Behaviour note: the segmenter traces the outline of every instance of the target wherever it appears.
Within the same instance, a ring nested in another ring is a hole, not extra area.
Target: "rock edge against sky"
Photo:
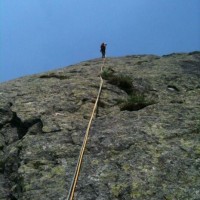
[[[101,200],[134,199],[138,200],[151,199],[182,199],[198,200],[200,193],[200,100],[200,52],[172,54],[160,57],[152,55],[136,55],[123,57],[107,58],[103,73],[104,83],[95,118],[93,122],[75,195],[76,200]],[[95,59],[61,69],[45,73],[25,77],[0,84],[0,200],[8,200],[45,199],[65,200],[67,195],[84,135],[96,97],[98,91],[100,70],[102,59]]]

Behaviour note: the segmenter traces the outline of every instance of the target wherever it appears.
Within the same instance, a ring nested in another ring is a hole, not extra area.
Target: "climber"
[[[100,50],[100,51],[102,54],[102,58],[105,58],[106,50],[106,48],[107,44],[103,42],[101,45]]]

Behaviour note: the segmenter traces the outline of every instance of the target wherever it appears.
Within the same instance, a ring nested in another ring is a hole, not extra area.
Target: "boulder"
[[[176,53],[164,56],[146,55],[139,55],[111,58],[107,58],[101,74],[100,70],[102,65],[102,59],[95,59],[79,63],[79,64],[52,71],[21,78],[0,84],[0,200],[8,200],[39,200],[66,200],[69,191],[82,143],[97,95],[100,81],[99,76],[104,78],[103,86],[97,109],[95,113],[83,159],[81,170],[74,196],[75,200],[116,200],[120,199],[133,200],[179,199],[184,200],[198,200],[200,195],[200,74],[200,52],[193,52],[189,53]]]

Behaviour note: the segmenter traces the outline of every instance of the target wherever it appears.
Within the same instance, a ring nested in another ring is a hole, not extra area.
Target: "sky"
[[[113,57],[130,55],[147,54],[164,55],[176,52],[188,52],[200,50],[200,0],[100,0],[98,1],[92,0],[0,0],[0,82],[3,82],[24,76],[48,71],[79,63],[88,60],[100,57],[100,45],[103,41],[107,43],[107,57]]]

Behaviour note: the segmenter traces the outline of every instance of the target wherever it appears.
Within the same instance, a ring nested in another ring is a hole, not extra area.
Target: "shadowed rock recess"
[[[112,58],[107,58],[102,74],[104,80],[104,84],[94,121],[93,121],[74,200],[185,200],[197,200],[200,196],[200,52],[192,52],[190,53],[176,53],[160,57],[152,55],[140,55]],[[0,84],[0,200],[65,200],[68,193],[83,139],[98,91],[100,70],[102,59],[95,59],[61,69],[45,73],[25,77]]]

